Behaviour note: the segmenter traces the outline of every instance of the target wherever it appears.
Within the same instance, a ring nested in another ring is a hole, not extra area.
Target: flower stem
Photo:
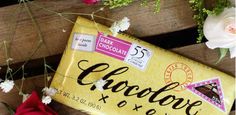
[[[23,88],[25,79],[24,75],[25,77],[24,66],[22,66],[22,72],[21,85],[19,91],[19,95],[23,95],[24,93],[23,92]]]
[[[9,48],[7,44],[7,41],[4,40],[3,42],[4,44],[5,55],[7,67],[7,71],[5,75],[5,80],[9,79],[8,78],[8,74],[10,74],[10,76],[12,79],[13,80],[12,76],[11,75],[12,69],[10,67],[10,61],[12,61],[12,58],[9,57],[9,52],[8,48]]]
[[[44,60],[44,77],[45,87],[48,87],[48,80],[47,79],[48,75],[47,66],[45,65],[47,65],[45,57],[43,58]]]
[[[36,7],[40,8],[48,12],[50,12],[60,16],[63,16],[64,14],[69,15],[74,15],[87,16],[91,16],[92,12],[91,14],[85,13],[81,13],[67,12],[60,12],[62,13],[54,11],[41,6],[31,2],[28,2],[31,4]],[[107,20],[113,22],[115,22],[115,20],[101,16],[96,15],[92,15],[95,17]],[[100,9],[102,8],[99,9],[92,13],[94,13],[94,14],[102,10]],[[66,18],[65,17],[63,18],[68,20],[67,21],[69,20]],[[101,7],[104,8],[106,7]]]
[[[87,16],[91,16],[91,14],[81,13],[67,12],[63,12],[60,14],[65,14],[66,15],[67,14],[72,15],[76,15]],[[114,22],[117,20],[115,20],[101,16],[97,15],[94,14],[93,16],[97,18],[104,19],[108,21]]]

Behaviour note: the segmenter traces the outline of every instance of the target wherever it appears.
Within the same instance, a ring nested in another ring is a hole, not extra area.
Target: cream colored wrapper
[[[127,35],[119,34],[115,37],[111,36],[112,35],[107,27],[99,24],[96,26],[92,21],[78,17],[70,36],[67,46],[65,50],[59,66],[51,83],[51,87],[58,89],[57,94],[52,99],[76,109],[81,110],[93,115],[186,115],[204,115],[208,114],[215,115],[228,115],[233,104],[235,96],[235,78],[231,76],[199,63],[171,52],[160,48]]]

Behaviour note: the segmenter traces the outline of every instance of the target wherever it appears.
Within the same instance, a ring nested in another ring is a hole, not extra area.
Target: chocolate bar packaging
[[[118,34],[115,38],[111,33],[107,27],[99,24],[95,25],[93,21],[78,17],[70,36],[67,46],[65,50],[59,66],[52,81],[51,86],[58,90],[57,94],[52,98],[59,102],[92,115],[186,115],[204,115],[208,114],[217,115],[228,115],[233,104],[235,96],[235,82],[234,77],[226,74],[204,65],[184,57],[142,41],[130,36],[123,34]],[[103,85],[96,85],[98,83]]]

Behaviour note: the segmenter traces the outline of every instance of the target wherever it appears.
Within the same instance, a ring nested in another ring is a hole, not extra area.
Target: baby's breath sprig
[[[110,7],[111,9],[114,8],[120,7],[127,6],[131,3],[135,1],[133,0],[103,0],[103,4]]]
[[[137,0],[103,0],[103,3],[105,6],[109,6],[111,9],[121,7],[127,6],[134,2],[135,1]],[[160,0],[155,0],[155,4],[154,7],[155,5],[154,12],[156,13],[160,11]],[[151,1],[149,0],[141,0],[141,5],[143,6],[147,6],[148,1]]]
[[[189,0],[189,2],[191,5],[192,10],[196,13],[193,17],[193,18],[196,22],[198,26],[197,30],[199,35],[198,34],[197,43],[200,43],[201,42],[203,37],[204,37],[203,30],[203,26],[205,18],[206,20],[207,14],[203,11],[204,7],[204,0]]]

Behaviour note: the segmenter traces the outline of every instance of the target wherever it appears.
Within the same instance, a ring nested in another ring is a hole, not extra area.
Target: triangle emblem
[[[224,112],[225,112],[226,108],[225,107],[223,94],[220,82],[220,79],[219,78],[216,78],[212,79],[199,82],[196,82],[186,86],[186,88],[192,92],[193,93],[199,96],[205,100],[206,101],[218,108]]]

